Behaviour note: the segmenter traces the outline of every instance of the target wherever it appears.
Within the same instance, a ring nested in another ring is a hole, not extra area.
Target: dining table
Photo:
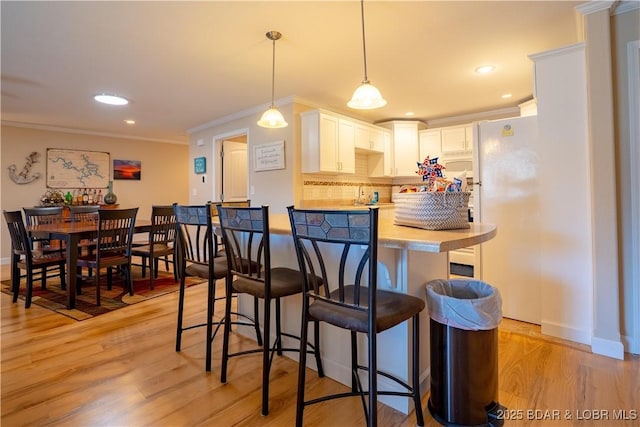
[[[78,222],[66,221],[62,221],[57,223],[32,225],[27,228],[27,232],[34,236],[50,236],[50,238],[65,241],[66,252],[67,309],[74,309],[76,300],[77,276],[78,245],[82,240],[94,238],[97,232],[98,227],[98,223],[93,221]],[[134,227],[134,233],[148,233],[151,227],[151,221],[147,219],[136,219]]]

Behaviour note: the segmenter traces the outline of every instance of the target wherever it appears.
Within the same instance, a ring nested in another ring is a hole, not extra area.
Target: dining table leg
[[[67,235],[66,249],[67,289],[67,309],[74,309],[76,300],[77,274],[77,268],[78,246],[80,240],[79,235],[75,234]]]

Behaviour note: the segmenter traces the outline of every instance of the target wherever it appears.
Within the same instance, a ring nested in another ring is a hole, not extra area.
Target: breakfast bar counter
[[[402,292],[424,299],[426,282],[449,277],[449,251],[484,243],[497,235],[496,225],[471,223],[469,229],[434,231],[395,225],[392,218],[383,218],[379,220],[378,276],[378,288]],[[407,380],[412,357],[409,351],[410,347],[411,327],[410,322],[405,322],[399,326],[381,333],[378,340],[378,361],[380,369],[391,373]],[[351,378],[349,348],[342,343],[348,342],[347,332],[323,324],[320,332],[322,357],[326,375],[346,385],[350,385]],[[281,266],[298,269],[288,214],[274,214],[269,215],[271,238],[271,266]],[[429,315],[425,310],[420,317],[420,373],[421,391],[425,392],[430,381],[429,342]],[[301,308],[301,296],[293,296],[283,300],[282,320],[283,328],[288,332],[298,334],[300,330]],[[406,414],[412,409],[412,403],[405,397],[380,396],[380,401]],[[253,309],[252,299],[240,298],[239,308],[242,312],[251,313]],[[379,382],[387,388],[397,387],[392,383],[386,384],[385,377],[379,377]],[[359,345],[366,349],[366,337],[362,335]],[[315,362],[311,356],[306,366],[315,367]],[[366,353],[360,351],[361,362],[366,363]],[[252,331],[241,331],[248,336],[253,336]],[[290,341],[287,346],[297,346],[296,341]]]
[[[379,244],[384,247],[428,252],[446,252],[482,243],[491,239],[497,235],[497,229],[495,225],[471,223],[469,229],[443,230],[427,230],[393,224],[393,219],[382,217],[379,221]],[[270,233],[291,235],[291,229],[288,214],[269,214]]]

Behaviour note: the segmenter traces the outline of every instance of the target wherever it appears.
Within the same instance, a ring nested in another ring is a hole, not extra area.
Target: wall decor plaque
[[[265,171],[270,170],[285,169],[285,164],[284,141],[278,141],[259,145],[254,146],[254,171]]]

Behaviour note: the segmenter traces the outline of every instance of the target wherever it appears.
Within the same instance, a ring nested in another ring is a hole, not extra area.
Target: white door
[[[545,160],[539,157],[537,145],[537,116],[530,116],[482,123],[478,125],[474,151],[477,155],[476,175],[473,180],[482,184],[474,188],[474,220],[497,225],[497,237],[479,246],[479,254],[481,269],[480,276],[482,280],[499,289],[503,300],[502,309],[505,317],[537,324],[541,324],[541,258],[539,237],[539,206],[543,201],[539,188],[539,165]]]
[[[247,200],[247,144],[242,142],[237,142],[228,140],[224,140],[222,146],[222,192],[221,201],[238,201]]]

